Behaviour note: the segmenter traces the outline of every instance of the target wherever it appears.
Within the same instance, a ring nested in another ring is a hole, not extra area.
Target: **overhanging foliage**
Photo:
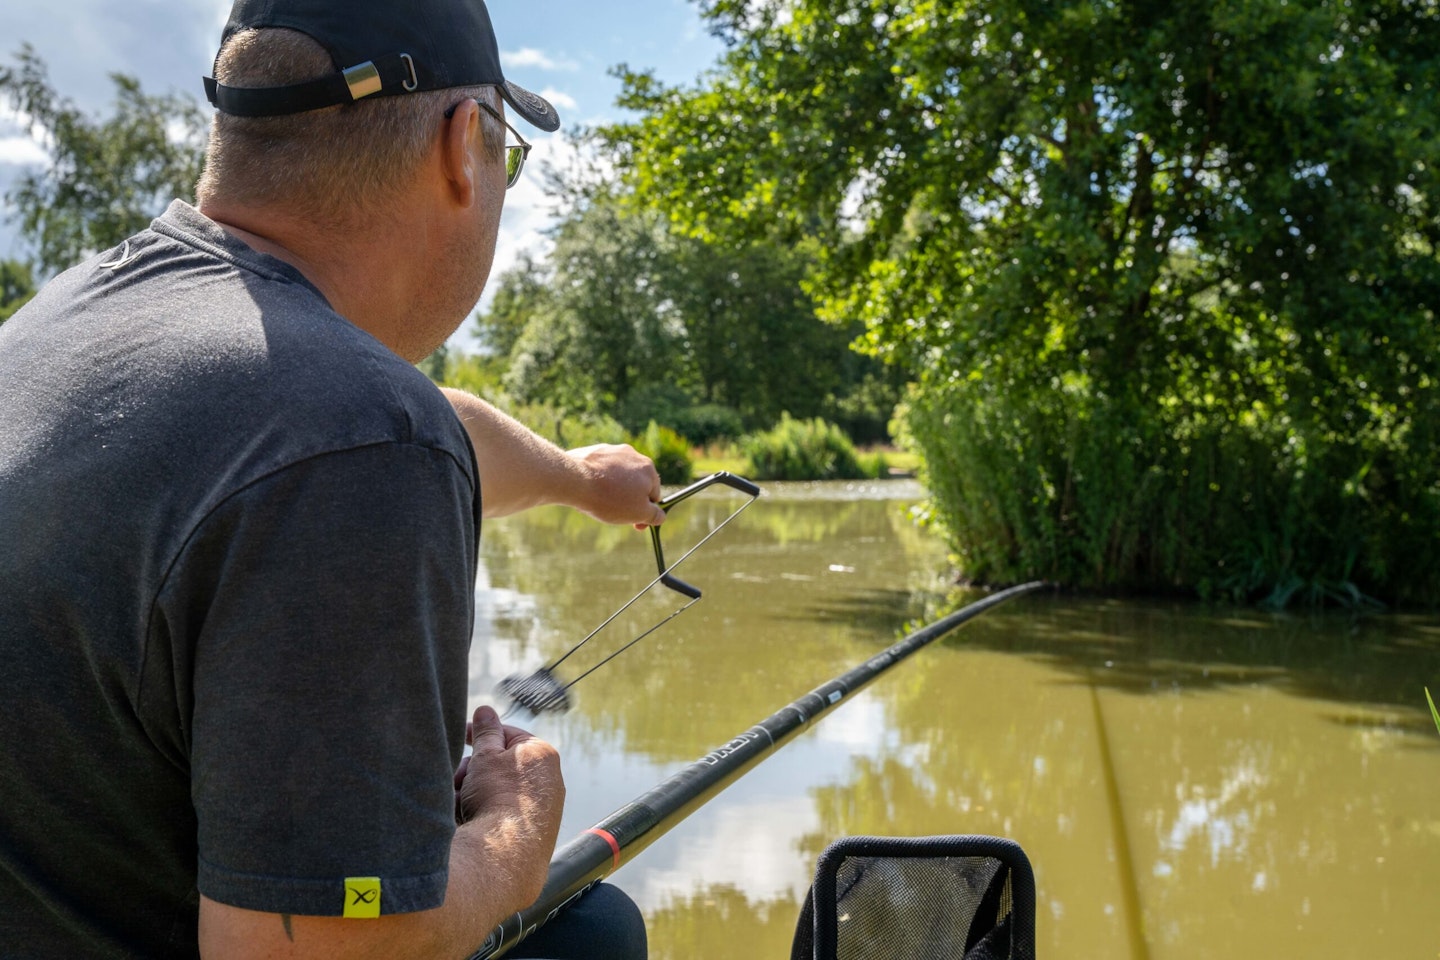
[[[1186,589],[1281,601],[1300,595],[1432,602],[1440,592],[1440,336],[1437,332],[1440,154],[1440,8],[1427,0],[1183,0],[1177,3],[800,0],[781,4],[717,0],[704,9],[730,49],[721,69],[692,89],[663,88],[646,75],[627,74],[624,104],[642,112],[641,121],[609,132],[626,150],[636,190],[683,228],[702,236],[813,238],[824,252],[814,289],[830,319],[865,321],[867,350],[912,367],[919,375],[911,428],[926,457],[937,508],[971,574],[1000,581],[1044,576],[1084,586]]]

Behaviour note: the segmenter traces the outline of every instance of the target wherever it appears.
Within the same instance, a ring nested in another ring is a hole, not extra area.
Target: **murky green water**
[[[1181,604],[1085,601],[1039,595],[1009,603],[899,665],[690,818],[613,877],[646,909],[654,958],[784,958],[815,856],[837,836],[979,833],[1011,837],[1025,847],[1038,875],[1040,957],[1440,957],[1440,740],[1423,701],[1422,683],[1440,692],[1440,618],[1278,616]],[[569,793],[562,842],[718,744],[894,641],[903,627],[965,598],[942,596],[943,550],[907,520],[914,486],[776,485],[678,571],[706,593],[700,603],[577,686],[574,711],[527,724],[562,749]],[[485,528],[471,705],[486,701],[499,676],[540,666],[582,637],[655,575],[648,537],[554,509],[493,522]],[[673,594],[643,601],[558,669],[572,678],[684,600]],[[667,556],[677,556],[740,500],[709,494],[678,507],[664,531]]]

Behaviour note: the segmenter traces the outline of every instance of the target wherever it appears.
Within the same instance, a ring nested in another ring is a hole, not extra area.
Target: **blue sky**
[[[721,45],[707,33],[691,0],[629,0],[622,4],[556,0],[491,0],[489,4],[508,78],[552,99],[566,127],[614,118],[619,114],[613,103],[619,84],[605,73],[616,63],[654,70],[662,80],[679,84],[693,79],[715,61]],[[9,62],[22,42],[29,42],[48,65],[53,86],[88,111],[105,112],[112,96],[111,72],[134,74],[149,93],[184,91],[203,101],[199,77],[209,70],[230,5],[222,0],[12,0],[0,4],[0,59]],[[544,250],[543,228],[552,220],[551,205],[539,188],[540,178],[531,172],[508,196],[493,278],[523,249]],[[7,188],[23,165],[42,161],[44,152],[28,139],[12,113],[0,110],[0,193]],[[551,136],[523,130],[537,145],[531,159],[563,163],[569,142],[564,132]],[[0,223],[0,258],[26,255],[13,224]]]

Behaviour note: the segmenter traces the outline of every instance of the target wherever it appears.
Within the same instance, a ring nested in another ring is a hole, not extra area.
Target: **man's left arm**
[[[483,515],[487,520],[545,504],[560,504],[574,507],[604,522],[645,526],[660,524],[666,515],[655,503],[660,497],[660,479],[651,460],[627,445],[604,444],[564,451],[479,398],[457,389],[441,388],[472,440],[480,476]]]

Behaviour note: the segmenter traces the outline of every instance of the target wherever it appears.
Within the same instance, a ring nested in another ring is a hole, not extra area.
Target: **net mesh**
[[[976,837],[941,837],[919,839],[847,838],[829,848],[819,861],[815,882],[798,927],[792,960],[929,960],[933,958],[963,958],[967,960],[1033,959],[1033,879],[1021,849],[1009,841]]]
[[[837,903],[837,955],[840,960],[869,960],[873,958],[929,958],[943,945],[948,956],[964,956],[971,944],[967,943],[973,922],[978,919],[988,928],[996,926],[1003,917],[977,917],[990,886],[1003,865],[989,858],[922,858],[859,857],[846,859],[836,880],[840,887]]]
[[[542,668],[527,676],[509,675],[499,682],[498,693],[514,704],[536,715],[548,712],[563,713],[569,709],[570,701],[564,684],[547,669]]]

